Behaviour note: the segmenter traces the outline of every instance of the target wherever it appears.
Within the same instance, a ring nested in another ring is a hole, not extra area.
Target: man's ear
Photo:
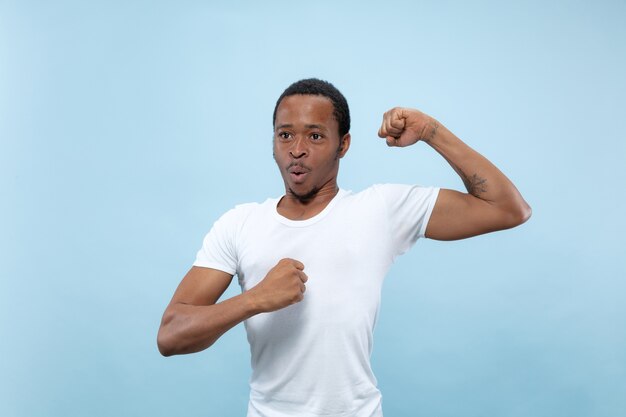
[[[351,138],[350,133],[346,133],[343,137],[340,142],[340,146],[338,150],[338,157],[341,158],[346,154],[350,146]]]

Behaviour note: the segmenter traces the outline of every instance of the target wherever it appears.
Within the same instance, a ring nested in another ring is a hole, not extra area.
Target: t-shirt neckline
[[[274,217],[278,222],[291,227],[307,227],[320,221],[327,216],[340,199],[342,199],[346,194],[348,192],[340,188],[338,192],[322,211],[309,219],[301,220],[292,220],[285,217],[278,213],[278,204],[283,197],[275,198],[271,206]]]

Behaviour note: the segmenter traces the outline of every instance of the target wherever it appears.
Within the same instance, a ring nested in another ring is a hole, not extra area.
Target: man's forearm
[[[190,305],[182,303],[175,303],[169,306],[164,315],[158,337],[158,346],[161,353],[165,356],[198,352],[209,347],[227,331],[236,325],[258,313],[258,309],[251,298],[246,292],[216,304],[205,306]]]
[[[433,119],[431,132],[424,140],[443,157],[444,157],[461,178],[469,194],[507,211],[516,213],[525,218],[529,216],[530,208],[512,182],[493,164],[458,138],[443,125]]]
[[[285,258],[280,260],[259,283],[243,293],[218,303],[215,303],[224,292],[232,276],[218,270],[213,281],[217,281],[221,274],[223,281],[210,289],[202,296],[198,298],[198,291],[202,292],[200,283],[206,282],[207,275],[200,275],[198,280],[198,270],[205,270],[199,274],[205,274],[211,268],[192,268],[179,287],[163,316],[157,339],[159,351],[165,356],[198,352],[209,347],[227,331],[239,323],[259,313],[275,311],[302,301],[306,288],[305,283],[308,279],[304,271],[304,265],[297,260]]]

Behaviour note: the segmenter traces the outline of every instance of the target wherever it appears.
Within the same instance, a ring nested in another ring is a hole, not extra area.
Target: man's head
[[[294,95],[317,95],[325,97],[330,100],[333,106],[333,115],[338,124],[339,132],[339,138],[344,136],[350,131],[350,115],[347,101],[341,92],[329,82],[313,78],[298,81],[290,85],[281,95],[277,100],[273,114],[273,124],[275,127],[277,109],[284,98]]]
[[[300,81],[291,85],[279,98],[274,113],[274,135],[273,146],[274,156],[284,181],[287,194],[303,202],[312,200],[318,195],[335,194],[337,189],[336,182],[340,159],[345,155],[350,146],[349,121],[349,114],[346,100],[337,89],[329,83],[315,79]]]

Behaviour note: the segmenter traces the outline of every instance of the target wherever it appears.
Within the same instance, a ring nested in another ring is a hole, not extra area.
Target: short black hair
[[[277,100],[273,114],[273,125],[275,125],[277,109],[282,100],[286,97],[294,95],[319,95],[327,98],[333,103],[333,115],[338,123],[339,127],[339,134],[341,138],[349,132],[350,128],[350,118],[349,109],[347,101],[341,92],[333,85],[329,82],[315,78],[310,78],[297,81],[289,86],[281,95]]]

